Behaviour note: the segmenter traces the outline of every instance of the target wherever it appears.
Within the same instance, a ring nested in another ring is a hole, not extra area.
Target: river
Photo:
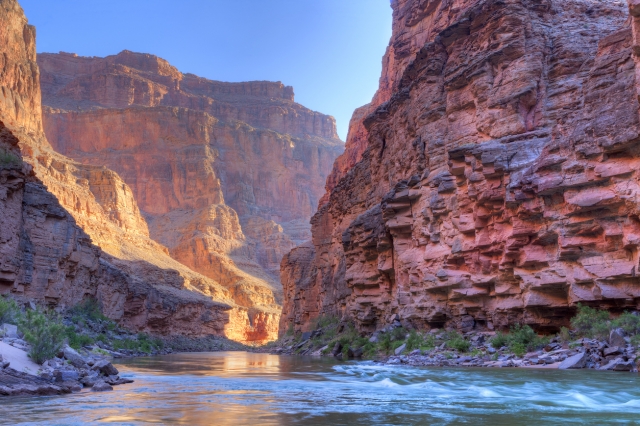
[[[116,387],[113,392],[83,392],[66,396],[1,399],[0,420],[3,424],[141,424],[145,423],[199,425],[468,425],[640,424],[640,378],[637,374],[608,372],[510,369],[422,368],[377,365],[371,362],[337,362],[332,359],[282,356],[241,352],[216,352],[212,353],[192,353],[122,360],[117,364],[122,376],[133,378],[135,383]]]

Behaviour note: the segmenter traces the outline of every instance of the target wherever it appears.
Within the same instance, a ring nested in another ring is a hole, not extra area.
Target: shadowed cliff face
[[[56,150],[89,167],[106,166],[118,173],[139,207],[151,239],[165,247],[173,259],[222,285],[235,304],[247,310],[247,322],[253,329],[251,340],[264,341],[276,338],[282,297],[279,270],[281,257],[296,245],[310,238],[308,223],[323,192],[323,184],[337,155],[342,151],[342,142],[337,138],[334,118],[308,110],[293,101],[293,88],[271,82],[223,83],[183,74],[162,59],[151,55],[123,51],[117,55],[101,58],[87,58],[65,53],[38,55],[43,92],[44,126],[48,139]],[[91,234],[99,245],[102,237]]]
[[[631,20],[626,2],[579,0],[427,1],[392,1],[394,27],[378,92],[371,103],[355,112],[344,156],[335,165],[318,212],[312,219],[313,245],[299,246],[283,259],[281,273],[285,294],[281,329],[306,329],[313,318],[324,313],[353,319],[361,330],[371,331],[397,320],[420,327],[454,326],[461,330],[505,327],[519,321],[550,331],[568,323],[578,302],[615,310],[639,308],[640,288],[637,277],[640,237],[638,166],[640,162],[640,128],[636,55],[639,9],[632,0]]]

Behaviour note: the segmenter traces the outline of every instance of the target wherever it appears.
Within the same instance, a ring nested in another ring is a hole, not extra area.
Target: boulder
[[[342,349],[342,345],[338,342],[336,342],[332,351],[332,355],[335,357],[336,357],[340,354],[341,354]]]
[[[95,363],[91,368],[92,370],[100,372],[106,376],[114,376],[119,374],[118,370],[108,361],[106,360],[100,360]]]
[[[623,330],[619,328],[618,328],[611,330],[608,342],[611,347],[616,346],[625,347],[627,343],[626,342]]]
[[[620,347],[618,346],[614,346],[612,347],[606,348],[603,350],[603,354],[605,357],[613,355],[621,355],[622,353],[622,351]]]
[[[621,358],[617,358],[610,361],[605,365],[598,368],[598,370],[621,371],[632,371],[635,366],[633,360],[625,361]]]
[[[5,323],[0,326],[0,336],[12,338],[18,338],[18,333],[17,326],[12,324]]]
[[[406,346],[406,344],[402,344],[402,345],[395,349],[395,355],[400,355],[405,350]]]
[[[102,380],[98,380],[94,385],[93,384],[92,391],[96,392],[109,391],[113,390],[113,387]]]
[[[83,386],[79,382],[75,381],[65,381],[67,382],[62,382],[60,386],[68,388],[71,392],[79,392],[82,390]]]
[[[586,364],[587,360],[587,355],[585,352],[581,352],[566,359],[558,365],[558,369],[577,369],[584,368]]]
[[[74,367],[79,368],[88,368],[87,364],[84,358],[75,350],[69,346],[65,346],[63,349],[64,358],[68,360]]]
[[[81,383],[86,387],[90,388],[94,386],[95,383],[99,381],[99,377],[97,373],[92,371],[91,373],[80,379],[80,383]]]
[[[77,371],[73,370],[61,370],[57,369],[59,370],[54,370],[53,375],[55,379],[55,381],[61,383],[63,382],[78,381],[79,377],[79,373]]]

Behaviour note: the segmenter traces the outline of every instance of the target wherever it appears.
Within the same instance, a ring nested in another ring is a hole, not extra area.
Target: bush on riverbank
[[[50,312],[44,312],[37,309],[26,311],[21,317],[18,322],[19,328],[24,335],[24,339],[31,347],[28,353],[34,362],[41,364],[46,360],[54,358],[62,348],[65,340],[65,327],[62,323],[59,316]]]
[[[538,336],[530,326],[517,324],[512,326],[509,333],[498,332],[490,341],[491,344],[494,348],[499,349],[503,347],[506,347],[517,356],[521,357],[527,352],[539,349],[545,346],[550,341],[549,337]]]
[[[18,320],[20,313],[20,309],[17,303],[12,299],[5,298],[0,296],[0,324],[7,323],[14,324]]]
[[[108,353],[108,351],[122,352],[129,355],[157,353],[164,349],[164,341],[158,338],[154,338],[144,333],[132,333],[121,328],[103,314],[98,302],[93,299],[87,299],[69,309],[62,315],[53,311],[45,310],[38,307],[34,309],[23,309],[12,299],[0,297],[0,324],[5,322],[18,325],[18,331],[22,333],[24,342],[18,339],[18,345],[28,343],[29,354],[35,362],[41,363],[56,356],[65,344],[76,350],[83,348]]]
[[[497,356],[496,350],[506,351],[521,359],[526,353],[536,351],[546,347],[551,343],[557,345],[561,343],[567,344],[578,337],[607,339],[612,330],[621,329],[630,339],[632,346],[640,345],[640,316],[627,312],[614,319],[609,312],[578,305],[578,312],[571,320],[572,330],[562,327],[557,336],[540,336],[528,325],[515,324],[506,332],[497,332],[487,342],[490,346],[483,344],[488,333],[470,333],[462,334],[452,330],[433,330],[426,332],[415,330],[408,330],[398,324],[376,332],[371,336],[364,337],[357,332],[353,324],[340,322],[337,317],[320,317],[312,324],[311,331],[307,333],[287,333],[281,341],[274,343],[271,347],[279,347],[281,351],[303,354],[316,353],[340,355],[342,359],[357,357],[372,359],[397,354],[406,354],[420,350],[422,354],[436,350],[446,356],[462,355],[469,356]]]

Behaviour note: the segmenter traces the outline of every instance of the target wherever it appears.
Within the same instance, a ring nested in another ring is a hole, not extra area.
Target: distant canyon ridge
[[[3,213],[0,236],[0,292],[62,309],[90,296],[99,300],[107,316],[132,329],[166,335],[177,334],[192,336],[219,335],[247,343],[262,343],[276,339],[283,296],[279,275],[281,257],[310,236],[309,221],[324,191],[323,186],[335,159],[344,150],[332,117],[309,110],[294,101],[293,88],[277,82],[224,83],[182,73],[162,59],[152,55],[126,51],[105,58],[83,57],[67,53],[35,55],[35,33],[16,0],[0,0],[1,90],[2,152],[22,158],[19,164],[0,165],[0,200]]]

